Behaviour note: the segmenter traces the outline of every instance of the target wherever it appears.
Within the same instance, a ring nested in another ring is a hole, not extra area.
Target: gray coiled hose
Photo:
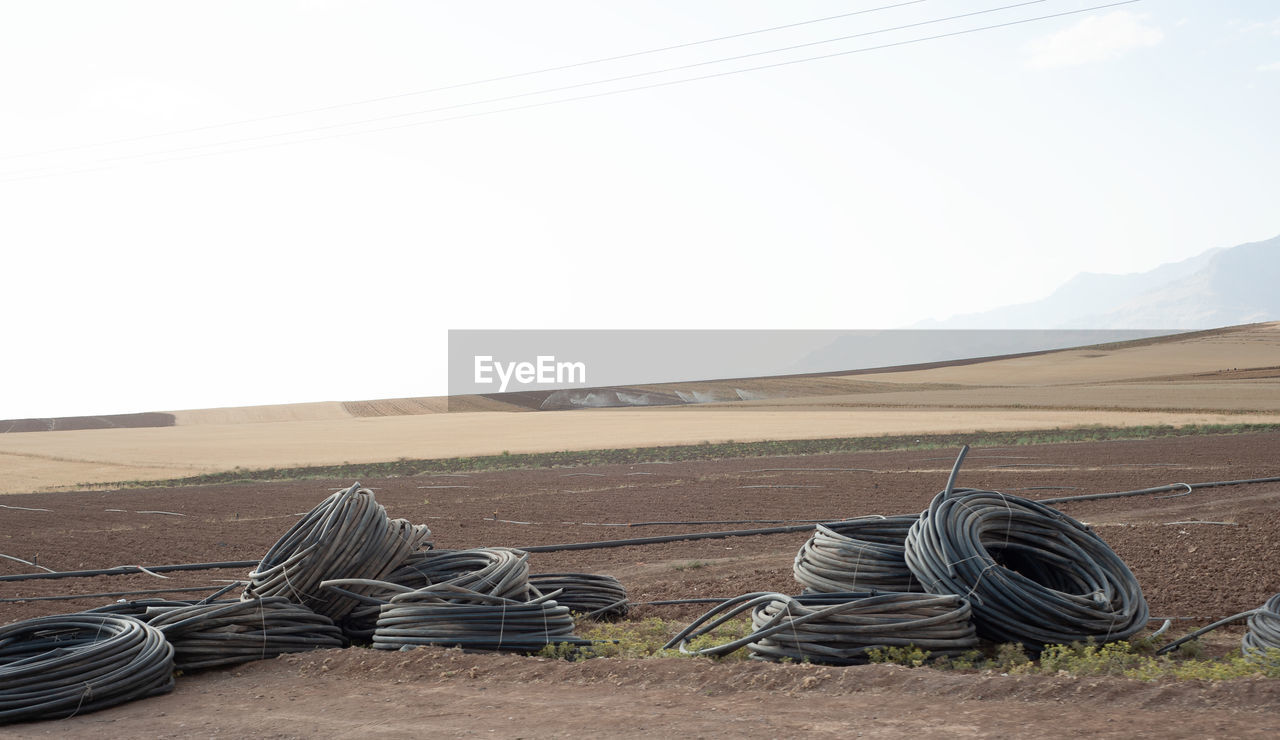
[[[283,596],[335,621],[341,621],[359,602],[347,594],[320,588],[321,580],[348,578],[379,579],[391,572],[412,552],[429,543],[430,531],[425,525],[414,525],[402,519],[390,520],[381,504],[377,504],[371,491],[355,483],[349,488],[333,494],[295,524],[268,552],[250,577],[250,583],[243,594],[245,599],[272,596]]]
[[[622,583],[612,576],[581,573],[549,573],[529,575],[529,585],[540,593],[560,592],[555,600],[572,611],[592,617],[622,617],[628,612],[628,594]]]
[[[694,621],[666,644],[665,649],[679,646],[680,652],[707,655],[725,655],[745,646],[753,659],[774,661],[788,659],[838,665],[850,665],[868,662],[867,652],[873,648],[914,646],[929,651],[932,656],[959,655],[978,646],[969,604],[961,597],[914,593],[852,593],[804,595],[797,597],[768,592],[748,594],[725,601]],[[751,610],[753,633],[721,645],[690,651],[688,641],[711,631],[746,610]]]
[[[0,627],[0,723],[64,718],[171,691],[174,685],[173,648],[156,629],[128,616],[84,613],[34,618]]]
[[[1248,630],[1242,639],[1242,650],[1246,656],[1264,653],[1269,649],[1275,649],[1280,650],[1280,594],[1275,594],[1265,604],[1250,615],[1247,622]]]
[[[424,645],[434,645],[479,650],[500,650],[520,652],[536,652],[551,644],[587,645],[592,642],[572,635],[575,625],[569,609],[553,600],[555,592],[526,601],[500,597],[445,583],[414,589],[387,583],[342,580],[326,582],[326,587],[340,589],[353,585],[362,585],[399,592],[384,601],[365,596],[361,599],[370,602],[381,601],[380,612],[372,642],[374,649],[397,650]]]
[[[522,601],[529,595],[529,577],[528,554],[508,548],[476,548],[465,550],[435,550],[412,553],[393,571],[381,581],[384,585],[348,583],[341,589],[353,589],[371,598],[356,606],[341,622],[341,626],[350,639],[366,643],[373,637],[382,603],[401,591],[394,587],[406,587],[412,590],[440,584],[446,584],[484,594]]]
[[[929,593],[954,594],[971,600],[978,636],[998,642],[1017,642],[1036,652],[1046,645],[1091,640],[1101,642],[1128,638],[1143,628],[1148,620],[1148,609],[1139,584],[1126,565],[1099,536],[1077,520],[1037,502],[998,492],[966,489],[949,489],[938,494],[907,535],[904,560]]]
[[[147,620],[150,625],[160,630],[174,647],[176,668],[186,671],[272,658],[281,654],[327,648],[343,648],[348,644],[341,631],[330,619],[281,597],[267,597],[262,599],[172,607],[154,606],[148,609]]]
[[[793,566],[794,577],[808,592],[826,593],[866,591],[918,592],[923,590],[904,560],[906,534],[919,517],[914,515],[871,518],[835,524],[817,525],[815,532],[796,555]]]

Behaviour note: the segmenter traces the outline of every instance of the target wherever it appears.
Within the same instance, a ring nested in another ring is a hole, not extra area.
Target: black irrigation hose
[[[1072,518],[1038,502],[992,491],[960,489],[939,493],[907,535],[905,561],[928,592],[958,595],[970,599],[979,636],[998,642],[1017,642],[1037,652],[1047,644],[1128,639],[1148,622],[1148,608],[1139,584],[1127,566],[1096,533]]]
[[[560,592],[555,601],[573,611],[592,617],[622,617],[628,612],[628,594],[622,583],[612,576],[581,573],[550,573],[529,575],[529,585],[540,593]]]
[[[818,525],[814,534],[799,550],[793,564],[794,578],[809,592],[824,593],[866,591],[870,590],[903,592],[924,590],[904,562],[905,540],[910,527],[920,518],[916,514],[890,517],[870,518],[840,524]]]
[[[198,586],[163,589],[155,589],[128,591],[31,597],[1,598],[0,603],[15,603],[88,599],[109,598],[140,595],[199,592],[204,591],[217,591],[225,587],[219,586]],[[95,608],[88,611],[97,611]],[[238,584],[232,584],[232,588]]]
[[[187,607],[191,606],[197,602],[153,598],[128,601],[114,602],[87,610],[84,613],[99,614],[110,614],[134,617],[144,622],[150,622],[149,610],[154,607],[166,608]],[[234,601],[225,601],[220,603],[239,603]]]
[[[350,488],[334,493],[301,519],[270,549],[256,569],[249,575],[250,584],[245,591],[245,598],[283,596],[337,622],[357,606],[357,600],[347,595],[321,588],[320,581],[347,578],[378,579],[390,573],[412,552],[428,542],[430,531],[425,525],[414,525],[403,519],[389,519],[383,506],[377,504],[371,491],[355,483]]]
[[[0,724],[41,719],[65,718],[173,690],[173,648],[158,630],[127,616],[96,614],[71,614],[35,618],[0,627]]]
[[[269,597],[261,599],[177,606],[153,606],[148,609],[146,617],[150,625],[160,630],[174,647],[176,668],[185,671],[271,658],[281,654],[328,648],[343,648],[348,644],[340,629],[328,618],[282,597]]]
[[[1039,503],[1054,504],[1078,501],[1099,500],[1180,491],[1184,489],[1188,492],[1201,489],[1228,486],[1280,482],[1280,476],[1258,478],[1194,483],[1178,483],[1161,486],[1129,491],[1078,495],[1072,496],[1038,499]]]
[[[667,535],[637,538],[561,544],[520,546],[516,549],[532,553],[599,549],[707,539],[723,539],[732,537],[779,534],[814,531],[816,524],[799,524],[795,525],[765,528]],[[844,524],[847,520],[828,523],[831,525]]]
[[[587,645],[592,642],[573,635],[575,625],[569,608],[553,600],[554,593],[524,601],[493,596],[445,584],[414,590],[408,589],[393,596],[383,605],[372,640],[374,649],[401,650],[423,645],[455,646],[475,650],[500,650],[518,652],[536,652],[551,644]]]
[[[336,584],[326,580],[321,586],[355,596],[356,592],[346,587],[364,586],[359,592],[364,598],[339,624],[350,639],[367,643],[374,634],[382,603],[401,591],[401,587],[413,590],[443,584],[484,594],[522,601],[527,598],[529,589],[528,554],[507,548],[476,548],[467,550],[435,550],[412,553],[384,579],[359,583],[347,582],[335,589]]]
[[[717,605],[670,640],[663,648],[679,647],[681,652],[704,655],[725,655],[746,646],[754,659],[776,661],[786,659],[838,665],[850,665],[868,662],[867,652],[875,648],[916,646],[936,656],[961,654],[978,646],[969,604],[958,596],[911,593],[849,593],[794,596],[768,592],[743,595]],[[690,650],[688,641],[711,631],[746,610],[751,610],[752,634],[720,645]]]
[[[1242,652],[1248,657],[1264,653],[1269,649],[1280,649],[1280,593],[1270,598],[1262,607],[1236,614],[1214,622],[1165,645],[1156,651],[1156,655],[1162,655],[1172,651],[1183,644],[1226,625],[1243,620],[1247,620],[1248,629],[1242,639]]]
[[[0,576],[0,582],[90,577],[110,575],[127,575],[143,573],[162,573],[180,571],[191,571],[246,568],[258,565],[258,561],[226,561],[219,562],[149,566],[128,565],[104,569],[16,574]]]
[[[1248,618],[1248,630],[1242,640],[1242,650],[1246,656],[1265,652],[1272,649],[1280,650],[1280,594],[1276,594]]]

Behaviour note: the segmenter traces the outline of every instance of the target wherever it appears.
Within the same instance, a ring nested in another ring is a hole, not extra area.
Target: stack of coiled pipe
[[[268,597],[260,599],[169,607],[151,607],[146,617],[150,625],[160,630],[174,647],[176,667],[180,670],[193,670],[271,658],[282,654],[327,648],[343,648],[348,644],[340,629],[328,618],[282,597]]]
[[[0,627],[0,723],[69,717],[173,690],[174,651],[160,631],[134,618],[120,615],[82,613],[35,618]]]
[[[911,527],[919,518],[915,515],[867,518],[840,524],[817,525],[815,532],[796,555],[793,566],[794,578],[810,593],[826,593],[868,591],[906,592],[923,590],[905,562],[905,539]]]
[[[798,597],[766,592],[742,595],[716,606],[670,640],[664,648],[678,647],[682,652],[706,655],[724,655],[746,646],[753,659],[775,661],[787,659],[837,665],[850,665],[868,662],[868,650],[913,646],[929,651],[932,656],[956,656],[977,648],[978,642],[967,601],[957,596],[914,593],[843,593],[803,595]],[[747,610],[751,610],[752,634],[718,645],[696,649],[689,648],[689,641],[706,634]]]
[[[333,494],[296,523],[268,552],[250,577],[250,583],[243,594],[246,599],[271,596],[283,596],[337,622],[341,621],[359,602],[354,596],[320,587],[321,581],[333,579],[380,579],[393,571],[413,552],[429,544],[430,530],[424,525],[414,525],[403,519],[390,520],[383,507],[375,502],[372,492],[357,484]]]
[[[344,591],[352,585],[397,592],[384,600],[362,595],[364,601],[379,601],[379,613],[372,641],[373,648],[388,650],[408,649],[416,646],[431,645],[479,650],[499,650],[519,652],[536,652],[552,644],[591,644],[573,634],[575,624],[570,609],[554,601],[555,592],[527,600],[506,598],[476,591],[447,582],[417,589],[386,583],[363,581],[338,580],[326,582],[326,587]]]
[[[935,497],[906,537],[905,561],[928,593],[961,595],[971,601],[978,634],[989,641],[1019,643],[1036,653],[1048,644],[1126,639],[1141,630],[1148,621],[1148,609],[1139,584],[1127,566],[1097,534],[1073,518],[1037,502],[993,491],[948,488]]]
[[[1280,594],[1275,594],[1261,607],[1253,611],[1248,618],[1247,623],[1248,628],[1242,640],[1242,650],[1246,657],[1265,655],[1267,650],[1280,650]]]
[[[336,578],[326,582],[331,590],[350,595],[354,598],[358,595],[366,597],[343,620],[342,627],[350,639],[362,642],[369,642],[374,634],[382,604],[405,589],[411,590],[447,584],[452,588],[524,602],[530,592],[528,554],[508,548],[475,548],[466,550],[432,550],[412,553],[394,570],[383,579],[360,581]]]
[[[612,576],[581,573],[549,573],[529,575],[531,594],[535,591],[539,594],[557,592],[556,601],[572,611],[592,617],[622,617],[628,612],[628,594],[622,583]]]

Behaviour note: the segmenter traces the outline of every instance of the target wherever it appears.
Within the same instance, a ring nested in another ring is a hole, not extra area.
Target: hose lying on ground
[[[1280,650],[1280,594],[1276,594],[1250,616],[1247,623],[1248,629],[1242,640],[1242,650],[1246,656],[1258,653],[1264,653],[1270,649]]]
[[[250,584],[245,590],[245,599],[270,596],[283,596],[338,622],[357,605],[356,599],[342,593],[319,588],[322,580],[349,578],[379,579],[392,571],[411,553],[427,542],[431,531],[424,525],[414,525],[402,519],[390,520],[381,504],[377,504],[371,491],[355,483],[349,488],[333,494],[295,524],[267,553],[250,577]]]
[[[149,610],[153,608],[174,608],[191,606],[197,602],[152,598],[127,601],[118,601],[87,610],[83,613],[96,614],[110,614],[134,617],[144,622],[149,622]],[[218,603],[239,603],[232,601],[223,601]]]
[[[281,654],[327,648],[343,648],[348,644],[341,631],[330,619],[281,597],[268,597],[260,599],[179,606],[152,606],[146,616],[150,625],[160,630],[174,647],[176,668],[184,671],[272,658]]]
[[[628,612],[628,594],[622,583],[612,576],[580,573],[550,573],[529,575],[529,585],[540,593],[560,592],[555,601],[573,611],[595,617],[622,617]]]
[[[83,613],[35,618],[0,627],[0,723],[69,717],[173,690],[173,648],[158,630],[128,616]]]
[[[923,590],[907,566],[904,557],[906,535],[919,516],[901,516],[870,518],[838,524],[818,525],[816,531],[797,553],[793,566],[794,577],[808,592],[825,593],[865,591],[917,592]]]
[[[1280,594],[1276,594],[1261,607],[1236,614],[1214,622],[1165,645],[1156,651],[1156,655],[1163,655],[1190,641],[1219,628],[1243,620],[1247,620],[1247,630],[1242,639],[1242,652],[1247,657],[1264,655],[1268,649],[1280,649]]]
[[[411,553],[394,571],[379,581],[391,587],[367,583],[358,592],[371,598],[358,605],[339,623],[350,639],[363,642],[369,641],[374,633],[382,603],[401,591],[393,587],[416,589],[441,584],[523,602],[529,595],[529,577],[528,554],[507,548],[476,548],[467,550],[434,550]],[[359,587],[359,583],[350,583],[342,588]]]
[[[417,589],[383,583],[380,588],[399,592],[382,603],[372,642],[374,648],[386,650],[405,649],[423,645],[456,646],[466,649],[536,652],[551,644],[585,645],[592,642],[572,635],[575,625],[569,609],[553,600],[555,592],[526,601],[503,598],[444,583]],[[325,581],[326,587],[343,590],[352,585],[379,586],[366,581]],[[364,596],[365,601],[376,601],[372,597]]]
[[[981,637],[998,642],[1017,642],[1036,652],[1048,644],[1126,639],[1141,630],[1148,621],[1147,603],[1133,574],[1105,542],[1085,525],[1043,504],[999,492],[952,488],[948,488],[936,496],[906,538],[905,561],[927,592],[959,595],[972,601],[974,622]]]
[[[753,659],[774,661],[786,659],[848,666],[868,662],[868,651],[875,648],[916,646],[935,656],[955,656],[978,647],[969,604],[958,596],[911,593],[868,594],[864,593],[813,594],[793,597],[777,593],[752,593],[722,603],[693,622],[664,646],[666,650],[678,646],[681,652],[708,655],[725,655],[745,646]],[[687,641],[707,633],[750,608],[753,633],[721,645],[691,650]]]

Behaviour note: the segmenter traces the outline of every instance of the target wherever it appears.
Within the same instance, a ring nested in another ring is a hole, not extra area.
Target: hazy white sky
[[[0,419],[444,393],[447,328],[888,328],[1042,297],[1078,271],[1129,272],[1280,233],[1280,5],[1270,0],[1152,0],[1013,26],[690,82],[504,112],[494,111],[895,43],[1103,4],[1057,0],[884,33],[871,32],[1014,4],[1015,0],[936,0],[659,53],[434,92],[438,88],[897,4],[894,0],[634,2],[60,2],[13,0],[0,6],[0,251],[5,297]],[[645,73],[857,34],[857,38],[657,74]]]

